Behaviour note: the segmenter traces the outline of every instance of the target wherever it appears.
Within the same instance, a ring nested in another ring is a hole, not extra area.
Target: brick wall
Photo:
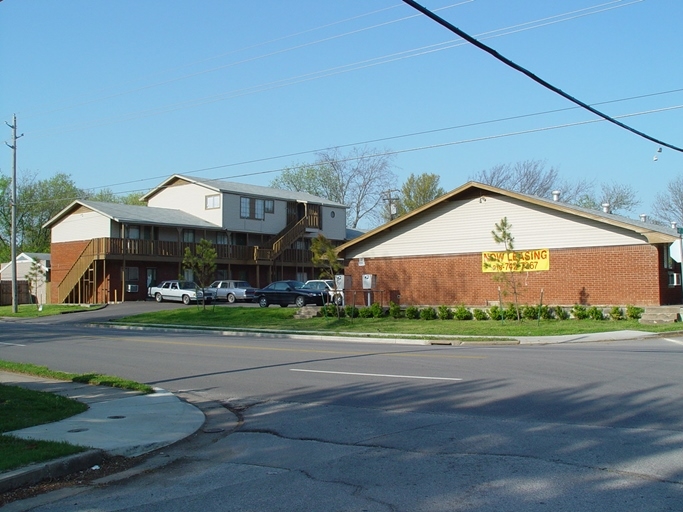
[[[641,306],[680,303],[681,287],[669,290],[667,272],[661,268],[662,255],[656,246],[646,245],[569,249],[553,249],[550,253],[550,270],[518,273],[520,301],[524,303],[538,303],[543,288],[543,303],[553,305],[572,305],[576,303],[607,306],[632,304]],[[495,274],[482,272],[482,253],[457,255],[395,258],[365,258],[365,266],[359,268],[357,259],[348,263],[345,273],[352,276],[352,289],[361,289],[362,274],[377,274],[377,290],[399,290],[402,305],[450,305],[485,306],[498,300],[498,286],[505,287],[493,279]],[[512,295],[503,296],[503,302],[512,302]]]

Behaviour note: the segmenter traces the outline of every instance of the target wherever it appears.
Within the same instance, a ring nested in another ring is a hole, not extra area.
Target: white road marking
[[[22,344],[8,343],[0,342],[0,345],[11,346],[15,346],[24,347],[26,346]]]
[[[382,374],[362,373],[350,372],[330,371],[326,371],[302,369],[290,369],[290,371],[301,372],[346,375],[360,376],[383,377],[393,378],[414,379],[434,380],[457,381],[461,381],[464,379],[458,378],[436,377],[401,375]]]
[[[663,340],[671,342],[677,344],[683,345],[683,341],[666,338],[662,338]]]

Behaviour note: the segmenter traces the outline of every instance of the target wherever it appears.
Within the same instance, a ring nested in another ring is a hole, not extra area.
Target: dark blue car
[[[285,281],[276,281],[261,289],[256,290],[254,300],[258,303],[260,307],[267,307],[272,304],[277,304],[283,307],[293,304],[299,307],[303,307],[308,304],[320,305],[324,304],[321,290],[301,289],[305,283],[299,281],[287,280]]]

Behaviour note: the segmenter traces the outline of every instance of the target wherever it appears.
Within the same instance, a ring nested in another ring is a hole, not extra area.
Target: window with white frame
[[[273,214],[274,212],[274,200],[270,199],[266,199],[264,204],[265,206],[265,213],[269,214]]]
[[[205,209],[216,209],[220,208],[220,197],[219,193],[214,195],[209,195],[205,196]]]
[[[187,281],[192,281],[194,280],[194,276],[193,271],[192,269],[184,269],[183,276],[184,280]]]
[[[228,245],[228,237],[227,233],[219,232],[217,233],[216,234],[216,244],[219,245]]]

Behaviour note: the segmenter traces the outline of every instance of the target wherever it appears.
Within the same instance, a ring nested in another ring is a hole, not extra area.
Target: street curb
[[[0,474],[0,493],[2,493],[22,487],[36,484],[48,478],[60,478],[70,474],[90,468],[103,462],[107,457],[106,453],[101,450],[88,450],[88,451],[73,455],[41,463],[32,464],[9,472]]]

